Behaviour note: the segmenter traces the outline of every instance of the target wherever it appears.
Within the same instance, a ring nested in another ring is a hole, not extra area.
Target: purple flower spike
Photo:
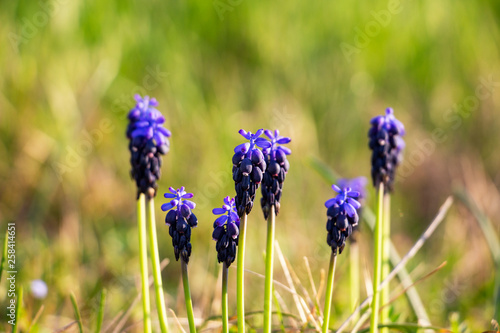
[[[332,249],[335,256],[337,253],[341,254],[345,246],[345,241],[352,233],[353,229],[358,225],[359,219],[358,211],[361,207],[361,205],[355,198],[359,197],[360,193],[351,189],[350,187],[346,187],[340,188],[334,184],[331,188],[337,193],[336,197],[330,199],[325,202],[328,219],[326,228],[328,233],[327,238],[327,243]]]
[[[212,212],[215,215],[221,215],[214,221],[214,229],[212,237],[216,242],[216,248],[218,255],[218,262],[224,262],[229,267],[236,257],[236,248],[238,244],[239,228],[240,220],[236,211],[235,199],[231,198],[229,196],[224,199],[224,205],[220,208],[214,208]]]
[[[284,180],[290,166],[286,156],[291,154],[291,150],[288,148],[281,145],[291,143],[291,138],[281,136],[278,130],[273,131],[265,130],[264,133],[269,139],[268,143],[268,147],[263,149],[265,159],[267,166],[263,180],[261,204],[265,220],[266,220],[271,212],[271,207],[274,206],[276,215],[280,212],[280,202]]]
[[[169,212],[166,215],[165,222],[169,227],[169,233],[172,238],[176,260],[180,257],[188,264],[192,246],[190,242],[191,233],[191,229],[197,226],[198,222],[197,217],[192,212],[196,205],[195,203],[186,199],[191,199],[195,195],[186,192],[184,186],[176,190],[171,187],[169,189],[170,193],[165,193],[164,197],[171,200],[161,206],[161,210]]]
[[[235,147],[232,160],[233,164],[233,170],[232,170],[236,193],[235,200],[237,214],[241,217],[245,214],[249,214],[253,206],[256,191],[263,178],[263,174],[266,168],[266,164],[264,160],[264,155],[257,147],[265,149],[269,148],[271,144],[265,139],[260,137],[264,131],[260,129],[254,134],[241,129],[239,132],[249,142],[243,143]]]
[[[161,157],[169,151],[169,139],[171,132],[163,126],[165,119],[161,113],[155,108],[159,105],[155,98],[150,98],[146,95],[143,99],[140,95],[135,95],[136,105],[128,114],[129,123],[126,134],[129,139],[129,149],[131,153],[131,163],[132,167],[131,174],[135,181],[138,190],[138,194],[143,193],[149,198],[155,197],[157,188],[157,181],[160,177]]]
[[[387,193],[393,191],[396,169],[402,161],[402,151],[405,145],[401,137],[405,135],[405,130],[404,126],[399,120],[395,118],[392,108],[387,108],[385,116],[379,116],[375,117],[370,121],[371,127],[368,133],[369,139],[369,146],[372,151],[372,156],[371,161],[372,167],[371,172],[373,184],[377,189],[381,182],[384,184],[385,192]]]

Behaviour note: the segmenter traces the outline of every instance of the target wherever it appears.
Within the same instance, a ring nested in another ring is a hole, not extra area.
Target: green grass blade
[[[495,229],[489,218],[482,212],[468,193],[465,190],[455,191],[455,194],[464,204],[473,215],[480,226],[490,250],[496,268],[495,279],[495,289],[494,293],[495,309],[493,318],[500,321],[500,248],[500,242]]]
[[[73,292],[71,292],[70,297],[75,315],[75,318],[78,324],[79,332],[79,333],[83,333],[83,328],[80,311],[77,303],[76,298]]]
[[[22,306],[23,294],[23,289],[21,285],[18,290],[17,297],[16,307],[15,312],[15,322],[12,331],[12,333],[17,333],[18,331],[18,326],[19,320],[20,310]]]
[[[104,288],[101,293],[101,295],[98,312],[96,323],[96,327],[95,331],[96,333],[100,333],[102,325],[104,314],[104,310],[106,295],[106,291]]]
[[[2,254],[2,258],[0,264],[0,282],[1,280],[1,279],[5,262],[7,257],[7,253],[8,245],[7,247],[8,241],[8,231],[6,231],[4,243]]]

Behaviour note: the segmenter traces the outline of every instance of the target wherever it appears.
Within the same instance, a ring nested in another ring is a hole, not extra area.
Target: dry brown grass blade
[[[326,270],[322,269],[320,271],[320,281],[317,292],[316,297],[319,301],[320,299],[322,294],[325,286],[326,280],[325,271]]]
[[[423,281],[431,276],[444,267],[447,263],[446,261],[422,277],[414,281],[411,285],[404,288],[394,296],[385,304],[380,307],[380,309],[390,305],[391,304],[397,299],[403,295],[405,294],[408,289],[413,287],[417,284]],[[356,323],[351,332],[351,333],[355,333],[370,317],[371,311],[369,308],[361,317]]]
[[[304,295],[305,296],[305,300],[300,302],[302,303],[307,314],[313,316],[314,308],[314,304],[307,290],[303,285],[301,281],[298,277],[288,259],[284,257],[285,262],[288,268],[294,282],[294,284],[298,286]],[[304,301],[307,300],[307,303]]]
[[[306,256],[303,257],[309,280],[314,298],[314,302],[318,315],[321,319],[322,315],[323,317],[321,308],[319,305],[319,301],[318,294],[314,281],[310,267],[308,259]]]
[[[181,324],[178,318],[175,313],[172,309],[169,309],[176,323],[179,330],[179,332],[181,332],[186,333]]]
[[[289,285],[289,287],[293,292],[293,298],[299,313],[302,323],[303,324],[307,322],[307,319],[301,304],[299,297],[297,293],[294,285],[293,280],[287,266],[286,261],[283,255],[279,245],[277,241],[275,241],[275,245],[276,251],[286,279]]]
[[[279,305],[281,308],[281,312],[290,313],[285,301],[283,299],[280,293],[274,288],[273,290],[274,296],[279,304]],[[289,318],[289,319],[292,326],[296,329],[298,328],[298,325],[296,320],[292,317]]]
[[[406,292],[409,288],[413,287],[419,283],[422,282],[443,268],[447,263],[447,261],[444,261],[444,262],[430,272],[425,275],[422,277],[414,281],[413,284],[405,288],[400,292],[391,298],[388,302],[388,303],[381,306],[380,309],[390,305],[392,303],[398,298],[406,293]]]
[[[44,309],[44,305],[41,305],[40,309],[37,312],[35,316],[30,324],[30,325],[27,331],[28,333],[31,332],[32,327],[36,324]]]
[[[301,305],[302,305],[304,309],[307,313],[308,322],[312,322],[315,327],[318,331],[321,331],[321,324],[320,326],[314,317],[313,313],[310,310],[303,298],[300,298]]]
[[[64,332],[70,328],[74,325],[78,323],[78,321],[75,321],[71,322],[60,329],[57,330],[52,333],[60,333]]]
[[[437,214],[426,230],[402,259],[394,268],[386,278],[382,282],[378,287],[378,290],[380,290],[386,286],[406,264],[411,258],[413,258],[423,245],[425,242],[433,233],[439,225],[442,222],[453,202],[453,198],[449,196],[440,208]],[[372,296],[365,299],[360,305],[346,320],[339,328],[336,333],[342,332],[354,317],[365,307],[371,302]]]
[[[115,322],[120,318],[119,322],[115,328],[112,333],[119,333],[125,324],[132,310],[137,304],[141,299],[143,293],[139,292],[138,294],[131,304],[127,309],[121,318],[120,317],[120,312],[112,321],[113,324]],[[163,270],[169,263],[169,259],[167,258],[163,260],[162,260],[160,264],[160,271],[164,271]],[[151,274],[149,277],[148,285],[149,283],[149,288],[151,288],[154,282],[153,276]],[[102,332],[106,332],[109,328],[110,329],[112,325],[111,324],[107,326],[107,328]]]

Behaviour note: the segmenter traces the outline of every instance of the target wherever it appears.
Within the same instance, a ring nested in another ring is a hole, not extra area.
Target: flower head
[[[191,229],[197,226],[198,222],[197,217],[191,211],[196,207],[195,203],[187,199],[193,198],[193,194],[186,192],[183,186],[177,190],[171,187],[169,189],[170,193],[165,193],[164,197],[171,200],[161,206],[162,211],[168,211],[165,218],[165,222],[169,227],[169,233],[172,238],[176,260],[179,260],[179,255],[187,264],[189,261],[189,257],[191,253],[191,245],[190,241],[191,233]]]
[[[249,214],[253,206],[256,190],[262,181],[263,175],[266,168],[266,164],[263,153],[258,147],[265,149],[269,148],[272,144],[265,139],[260,137],[264,131],[260,129],[254,134],[241,129],[239,132],[248,142],[241,144],[235,147],[232,160],[233,164],[233,179],[235,182],[235,191],[236,189],[235,203],[238,216],[242,217],[245,214]]]
[[[372,118],[371,122],[371,127],[368,133],[369,139],[369,146],[372,151],[372,159],[371,157],[372,168],[371,173],[374,186],[378,187],[380,183],[384,184],[386,193],[392,191],[397,166],[402,162],[402,151],[405,145],[401,137],[405,135],[405,129],[403,124],[395,118],[393,110],[387,107],[385,115]]]
[[[348,187],[341,189],[337,185],[332,185],[332,189],[337,193],[336,197],[330,199],[325,202],[325,206],[327,209],[327,213],[328,219],[326,228],[328,232],[327,241],[328,245],[331,247],[335,255],[338,249],[340,255],[345,247],[345,241],[352,233],[353,228],[358,224],[359,218],[357,211],[362,205],[355,199],[359,197],[359,192],[355,191]]]
[[[215,215],[220,215],[214,222],[214,229],[212,237],[216,242],[216,248],[218,255],[218,262],[225,262],[228,268],[236,257],[236,247],[238,243],[239,229],[240,219],[236,211],[235,199],[229,197],[229,196],[224,199],[224,205],[220,208],[214,208],[212,212]]]
[[[280,212],[280,202],[284,180],[290,166],[286,156],[291,154],[291,150],[283,145],[291,142],[291,138],[280,136],[279,130],[272,131],[266,129],[264,133],[269,139],[269,147],[263,149],[265,159],[267,167],[264,174],[263,180],[261,204],[265,220],[266,220],[271,212],[271,208],[274,206],[276,215]]]
[[[128,114],[129,123],[126,134],[130,141],[129,145],[129,149],[131,153],[131,163],[132,167],[131,174],[135,181],[138,189],[138,194],[145,193],[148,198],[155,197],[157,186],[157,181],[160,176],[161,156],[169,151],[169,143],[168,139],[171,135],[170,131],[163,127],[165,119],[161,113],[156,108],[158,104],[157,100],[148,96],[143,98],[139,95],[135,95],[136,105]]]

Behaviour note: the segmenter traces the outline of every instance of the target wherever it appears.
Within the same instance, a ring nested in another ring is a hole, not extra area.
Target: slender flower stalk
[[[272,312],[273,280],[274,251],[275,227],[275,207],[271,205],[271,213],[267,220],[267,233],[266,256],[265,279],[265,288],[264,311],[264,332],[271,332],[272,322]]]
[[[233,148],[235,153],[232,158],[233,166],[233,179],[235,182],[235,192],[236,190],[235,202],[237,214],[241,220],[238,240],[237,269],[237,298],[238,332],[245,332],[244,290],[244,263],[247,216],[252,210],[256,191],[263,179],[263,174],[266,169],[266,163],[262,152],[256,147],[268,148],[272,145],[265,139],[260,137],[264,131],[260,129],[254,134],[241,129],[239,133],[248,141]]]
[[[402,159],[402,151],[405,145],[402,137],[405,133],[404,125],[400,121],[395,118],[393,110],[388,108],[385,115],[376,117],[371,120],[371,127],[368,133],[369,139],[369,146],[372,151],[372,156],[371,161],[372,167],[371,171],[373,184],[377,189],[377,215],[375,235],[375,251],[373,297],[370,332],[378,332],[378,312],[380,303],[384,304],[388,301],[389,289],[388,284],[380,292],[377,287],[381,280],[386,278],[390,271],[389,261],[390,247],[390,233],[389,194],[393,191],[396,170]],[[388,323],[388,308],[382,311],[381,318],[383,324]],[[385,328],[382,332],[389,332]],[[383,199],[385,195],[388,199]]]
[[[264,133],[269,139],[267,148],[263,148],[264,158],[266,164],[266,168],[263,176],[261,205],[264,217],[267,221],[266,269],[265,276],[264,316],[264,332],[268,333],[271,332],[272,322],[272,296],[273,270],[274,254],[275,224],[276,215],[278,215],[280,210],[280,201],[285,178],[290,166],[286,156],[291,154],[291,150],[283,145],[291,142],[290,138],[281,136],[278,130],[273,131],[265,130]]]
[[[337,255],[332,252],[331,254],[329,267],[327,284],[327,288],[325,296],[324,317],[322,329],[322,333],[328,333],[330,315],[331,309],[331,303],[332,299],[334,282],[334,278],[336,266]]]
[[[212,211],[214,215],[221,215],[214,221],[214,229],[212,237],[216,242],[216,248],[218,261],[223,263],[222,296],[222,314],[223,332],[228,332],[228,298],[227,294],[228,272],[228,268],[236,258],[236,248],[238,244],[238,240],[240,223],[240,218],[236,212],[235,199],[226,196],[222,208],[216,208]]]
[[[245,332],[245,315],[244,292],[244,269],[245,247],[246,228],[247,222],[247,214],[244,214],[243,218],[240,223],[238,246],[239,247],[237,257],[237,305],[238,327],[238,332]]]
[[[336,258],[337,254],[341,254],[345,246],[346,239],[351,235],[354,227],[356,227],[359,221],[359,216],[357,211],[362,206],[355,198],[359,197],[360,193],[348,187],[341,189],[337,185],[332,185],[332,189],[337,193],[337,196],[326,201],[325,206],[327,209],[327,214],[328,218],[326,227],[327,231],[327,242],[332,250],[330,261],[329,272],[325,300],[323,328],[324,333],[328,331],[332,297],[336,262]]]
[[[197,218],[192,211],[197,205],[189,200],[195,195],[186,192],[184,186],[176,190],[171,187],[169,189],[170,193],[165,193],[164,197],[171,200],[160,207],[164,211],[168,211],[165,218],[165,222],[169,227],[169,233],[172,238],[172,242],[174,249],[174,253],[177,261],[181,259],[182,276],[186,307],[190,330],[191,333],[196,332],[194,320],[193,309],[189,284],[188,275],[188,268],[187,266],[191,252],[192,247],[190,242],[191,236],[191,229],[197,226],[198,222]]]
[[[148,271],[147,258],[146,231],[146,222],[145,195],[141,193],[137,202],[138,226],[139,242],[140,264],[142,295],[144,331],[146,333],[150,333],[151,331],[150,305]]]
[[[382,252],[383,250],[382,259],[382,280],[386,278],[390,273],[391,268],[390,267],[390,231],[391,227],[390,204],[391,199],[389,194],[385,192],[383,200],[383,232],[382,237],[383,241]],[[389,285],[382,289],[380,299],[380,305],[384,306],[381,311],[380,318],[380,323],[388,323],[389,319],[389,307],[384,305],[388,303],[390,299],[389,291]],[[383,333],[388,333],[390,329],[386,328],[382,328],[381,331]]]
[[[360,301],[360,267],[359,246],[358,242],[351,242],[349,249],[349,256],[350,262],[349,267],[350,289],[350,303],[351,311],[354,311],[357,307]],[[359,318],[355,316],[354,321],[355,321]]]
[[[148,227],[149,235],[150,251],[152,258],[152,264],[156,302],[157,309],[161,332],[164,333],[168,332],[168,327],[166,309],[163,290],[159,255],[157,242],[156,223],[154,205],[154,199],[148,199]]]
[[[222,315],[223,333],[228,333],[229,331],[228,318],[228,267],[226,263],[224,261],[223,265],[222,280]]]
[[[384,187],[384,183],[381,182],[377,191],[377,212],[375,230],[374,261],[375,263],[374,268],[373,291],[373,297],[371,305],[372,313],[371,311],[370,328],[370,333],[378,332],[380,297],[380,292],[378,287],[382,279],[381,272],[382,266],[383,236],[382,238],[383,230],[383,207]]]
[[[191,333],[195,333],[196,329],[194,319],[193,307],[192,305],[191,294],[189,285],[188,272],[188,266],[186,261],[182,260],[181,261],[182,277],[183,285],[185,300],[187,314],[189,325],[190,331]]]

